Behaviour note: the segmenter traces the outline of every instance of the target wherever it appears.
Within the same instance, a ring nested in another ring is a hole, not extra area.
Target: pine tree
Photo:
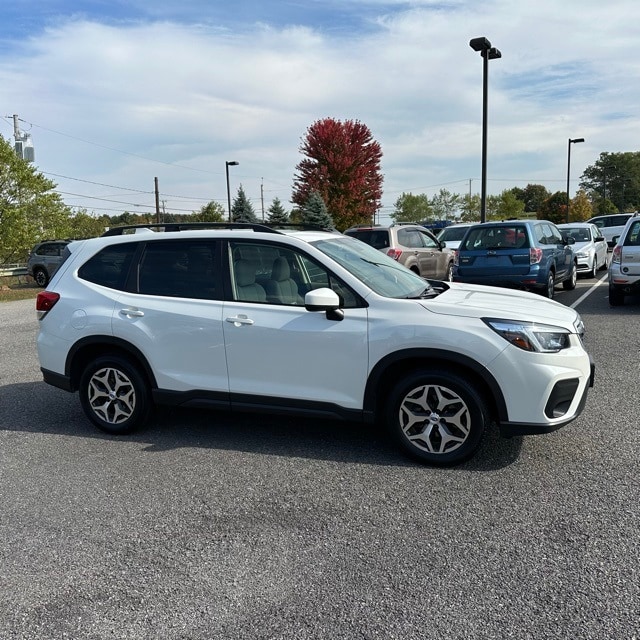
[[[257,223],[258,221],[253,208],[244,191],[242,185],[240,185],[237,195],[233,202],[231,210],[231,216],[232,222],[245,223]]]
[[[325,203],[320,195],[317,191],[312,191],[301,210],[301,223],[317,226],[326,229],[334,229],[334,223],[328,211]]]
[[[271,206],[269,207],[268,212],[267,222],[271,224],[285,224],[289,222],[289,215],[282,205],[280,199],[276,197],[272,202]]]

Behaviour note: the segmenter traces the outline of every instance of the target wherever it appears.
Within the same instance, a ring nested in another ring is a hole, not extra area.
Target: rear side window
[[[186,242],[178,240],[147,242],[139,263],[137,275],[137,289],[140,294],[199,299],[217,299],[221,294],[217,242],[207,240]]]
[[[374,229],[370,230],[361,230],[347,231],[345,234],[356,238],[375,248],[380,249],[388,248],[390,246],[389,235],[389,231],[385,229],[381,229],[377,230]]]
[[[625,239],[624,240],[624,246],[636,246],[640,245],[640,219],[632,223],[629,228]]]
[[[96,284],[114,289],[123,290],[126,282],[132,259],[139,243],[127,243],[106,247],[86,262],[78,271],[78,277]]]
[[[460,246],[460,250],[488,250],[529,248],[529,243],[526,228],[522,225],[515,225],[493,226],[487,227],[479,227],[471,228]]]

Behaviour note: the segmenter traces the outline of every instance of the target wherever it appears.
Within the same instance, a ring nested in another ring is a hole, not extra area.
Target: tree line
[[[382,149],[366,125],[356,120],[343,121],[325,118],[313,123],[306,131],[298,148],[303,157],[295,169],[291,199],[292,209],[287,212],[279,198],[274,199],[264,221],[271,224],[309,224],[343,231],[353,225],[375,223],[380,213],[383,181],[381,170]],[[56,184],[37,171],[31,164],[17,156],[9,142],[0,136],[0,263],[24,262],[33,245],[42,239],[85,238],[100,235],[106,228],[127,224],[147,224],[158,221],[155,213],[137,214],[126,211],[117,215],[96,215],[86,210],[73,211],[55,191]],[[636,211],[640,203],[640,152],[609,153],[603,151],[593,165],[586,168],[581,178],[576,196],[570,202],[569,221],[581,221],[597,215]],[[395,222],[474,221],[480,220],[480,196],[476,194],[459,194],[442,189],[435,195],[404,193],[396,200],[391,217]],[[564,222],[567,218],[567,192],[550,193],[543,185],[529,184],[523,188],[515,187],[486,198],[487,220],[525,216]],[[229,215],[219,203],[212,201],[190,214],[162,213],[161,222],[224,222]],[[230,211],[231,222],[260,222],[241,184]]]

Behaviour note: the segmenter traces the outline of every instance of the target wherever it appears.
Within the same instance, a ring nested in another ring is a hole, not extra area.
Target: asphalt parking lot
[[[640,375],[640,299],[614,309],[608,306],[606,285],[593,288],[594,281],[580,279],[574,292],[557,291],[557,300],[577,307],[586,323],[586,343],[597,365],[596,382],[581,418],[550,435],[503,440],[490,433],[476,458],[452,470],[422,467],[404,458],[381,434],[360,425],[164,409],[148,430],[120,439],[99,433],[85,420],[76,397],[42,383],[34,348],[37,328],[33,300],[0,304],[0,638],[5,639],[402,639],[560,639],[637,640],[640,636],[640,522],[638,382]]]

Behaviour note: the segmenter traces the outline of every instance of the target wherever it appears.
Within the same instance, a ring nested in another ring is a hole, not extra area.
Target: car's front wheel
[[[126,434],[144,425],[148,419],[152,405],[151,396],[148,384],[138,368],[127,359],[119,356],[103,356],[90,363],[85,369],[81,377],[79,388],[80,402],[87,417],[101,430],[111,434]]]
[[[597,257],[598,256],[594,255],[592,266],[588,274],[588,277],[592,278],[596,278],[598,269],[597,266]]]
[[[479,446],[489,421],[489,412],[478,389],[464,377],[447,370],[417,370],[400,380],[390,394],[386,410],[386,422],[395,440],[406,453],[422,462],[441,466],[457,464],[471,457]]]
[[[448,265],[447,270],[445,276],[445,281],[450,282],[454,281],[453,280],[453,274],[454,266],[452,261]]]

